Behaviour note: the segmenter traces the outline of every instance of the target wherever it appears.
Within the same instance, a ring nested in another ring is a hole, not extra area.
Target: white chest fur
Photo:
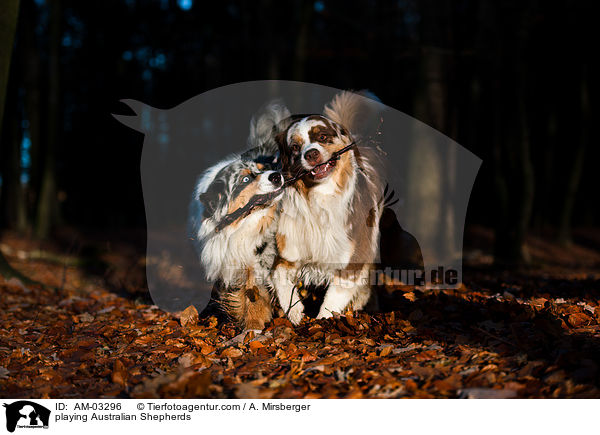
[[[286,239],[281,255],[287,260],[302,264],[315,263],[334,269],[343,268],[350,260],[353,249],[353,244],[347,232],[351,217],[350,203],[351,193],[346,191],[353,188],[353,183],[349,183],[346,190],[341,194],[336,190],[333,179],[311,189],[308,198],[291,189],[285,195],[281,204],[282,211],[278,229],[278,233]]]

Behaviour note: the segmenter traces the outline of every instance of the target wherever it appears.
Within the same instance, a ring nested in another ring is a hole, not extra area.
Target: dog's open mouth
[[[336,165],[336,159],[331,159],[326,162],[316,166],[310,171],[310,175],[316,180],[325,178],[331,173],[333,169]]]

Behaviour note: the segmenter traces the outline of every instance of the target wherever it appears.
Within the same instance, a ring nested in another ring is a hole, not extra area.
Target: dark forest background
[[[493,229],[495,261],[505,264],[527,263],[526,235],[534,234],[567,246],[572,240],[598,248],[598,237],[598,134],[591,126],[598,115],[597,42],[600,36],[592,1],[556,2],[529,0],[452,0],[340,2],[328,0],[278,2],[274,1],[124,0],[119,1],[3,0],[0,6],[0,92],[0,107],[4,108],[0,147],[0,228],[39,239],[60,239],[63,229],[109,241],[144,232],[145,219],[139,167],[143,136],[118,123],[110,113],[128,113],[118,100],[129,97],[159,108],[170,108],[202,92],[236,82],[268,79],[299,80],[345,89],[370,89],[386,104],[433,126],[484,160],[471,197],[467,225]],[[136,239],[143,254],[144,241]]]

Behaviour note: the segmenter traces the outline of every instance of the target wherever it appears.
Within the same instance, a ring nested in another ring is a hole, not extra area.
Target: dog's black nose
[[[282,177],[280,173],[278,172],[273,172],[268,176],[268,180],[273,184],[276,185],[280,185],[281,183]]]
[[[320,163],[321,157],[319,150],[313,148],[313,149],[308,150],[304,155],[305,158],[308,163],[314,165]]]

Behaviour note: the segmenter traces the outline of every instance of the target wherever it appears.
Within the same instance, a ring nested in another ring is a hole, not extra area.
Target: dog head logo
[[[6,427],[9,432],[14,432],[16,428],[48,428],[50,415],[50,410],[41,405],[31,401],[26,401],[24,400],[11,403],[12,404],[4,404],[6,415]]]
[[[149,289],[155,303],[168,311],[181,310],[193,303],[199,309],[207,306],[214,283],[208,282],[193,245],[189,228],[189,215],[202,216],[203,204],[190,202],[196,181],[201,173],[231,155],[243,153],[248,147],[249,122],[260,107],[275,99],[283,101],[292,115],[299,114],[328,115],[324,109],[341,90],[307,83],[280,81],[258,81],[231,85],[206,92],[170,109],[157,109],[137,101],[123,100],[130,110],[129,115],[113,115],[122,123],[144,134],[140,169],[148,231],[146,272]],[[460,286],[462,279],[462,244],[464,224],[469,197],[482,160],[436,130],[405,114],[371,99],[369,113],[358,113],[360,129],[350,132],[359,145],[368,146],[377,153],[382,164],[378,175],[384,180],[378,200],[384,209],[380,219],[379,264],[402,282],[449,288]],[[327,157],[347,142],[330,144],[326,141],[312,140],[308,129],[305,135],[306,142],[303,157],[312,158],[310,144],[321,143],[321,152]],[[359,225],[375,225],[368,210]],[[403,275],[401,271],[407,268],[418,270],[416,274]],[[323,173],[334,169],[324,166]],[[346,133],[339,126],[341,138]]]

